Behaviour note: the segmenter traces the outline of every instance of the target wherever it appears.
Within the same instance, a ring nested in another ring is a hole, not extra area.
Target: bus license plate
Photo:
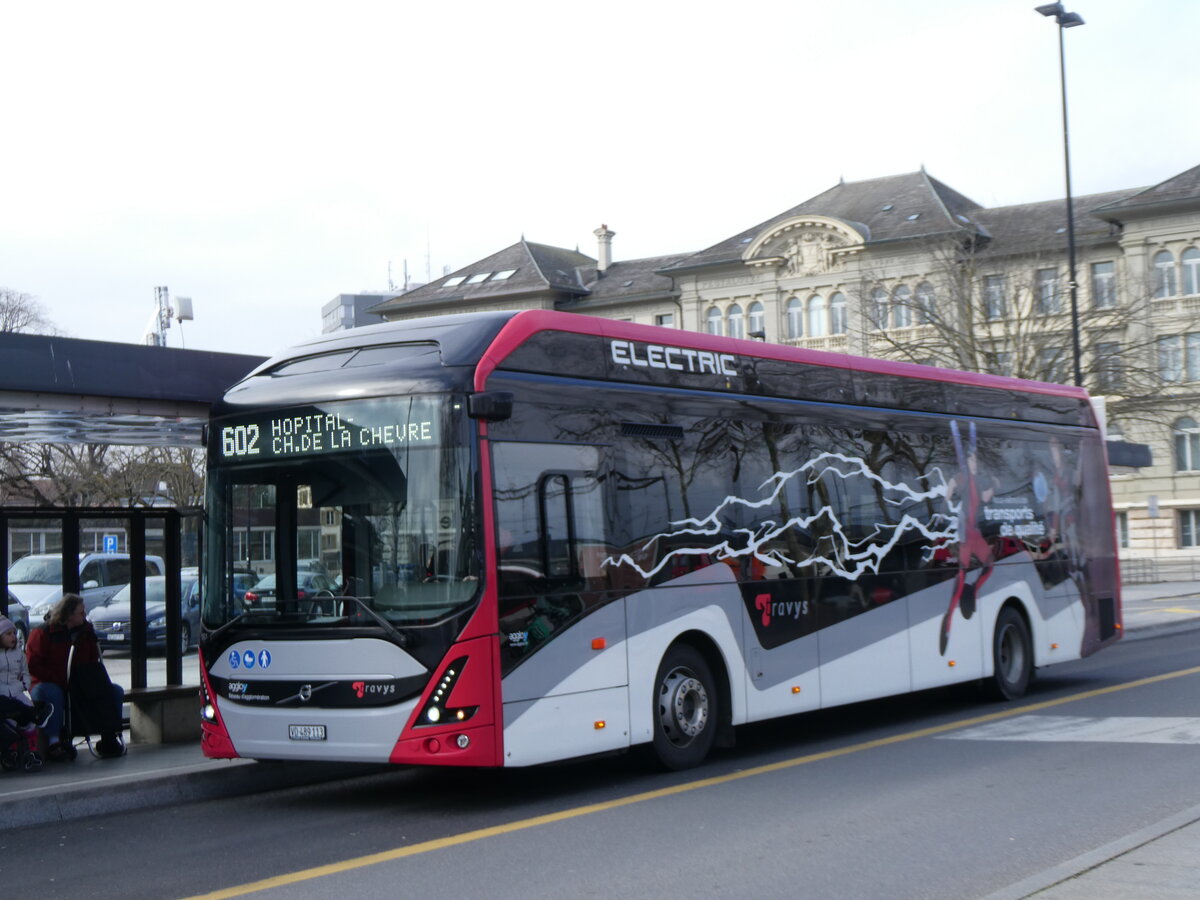
[[[326,727],[323,725],[289,725],[289,739],[299,741],[322,741],[326,740]]]

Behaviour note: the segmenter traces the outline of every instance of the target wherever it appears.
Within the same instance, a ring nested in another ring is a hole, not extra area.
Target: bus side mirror
[[[513,394],[508,392],[491,391],[472,394],[468,396],[468,414],[471,418],[486,421],[502,421],[511,417],[513,406]]]

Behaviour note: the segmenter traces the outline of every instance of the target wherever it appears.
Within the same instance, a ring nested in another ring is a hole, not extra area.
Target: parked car
[[[62,559],[60,554],[30,554],[11,564],[8,573],[9,588],[28,609],[29,619],[35,626],[41,624],[62,595]],[[79,553],[80,593],[89,612],[112,597],[130,581],[130,564],[128,554],[115,553]],[[160,576],[165,572],[165,564],[160,556],[146,556],[146,575]]]
[[[258,582],[261,577],[251,571],[236,569],[232,572],[232,592],[235,600],[242,601],[246,591]],[[181,570],[181,576],[199,578],[199,567],[188,567]]]
[[[239,572],[235,572],[232,577],[234,582],[232,586],[234,597],[237,601],[243,601],[245,594],[260,580],[258,576],[253,574]]]
[[[127,585],[118,592],[109,603],[94,610],[89,616],[101,645],[105,647],[128,647],[131,639],[131,587]],[[166,576],[146,577],[146,640],[148,648],[166,648]],[[201,597],[199,577],[192,575],[181,577],[181,627],[180,642],[181,652],[186,653],[193,645],[199,633]]]
[[[325,574],[318,572],[302,572],[297,572],[297,600],[301,601],[333,597],[338,593],[337,584]],[[264,609],[274,603],[276,596],[276,574],[272,573],[263,577],[246,592],[242,599],[243,605],[247,610]]]
[[[7,592],[8,610],[8,617],[14,624],[18,633],[18,646],[23,647],[27,641],[29,632],[28,609],[13,593],[10,588]]]

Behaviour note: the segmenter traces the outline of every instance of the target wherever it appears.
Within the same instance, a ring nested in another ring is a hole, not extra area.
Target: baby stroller
[[[7,770],[22,768],[26,771],[39,771],[44,763],[39,751],[40,729],[44,727],[55,709],[51,703],[39,703],[32,707],[22,707],[14,717],[14,710],[8,710],[8,715],[0,719],[0,768]]]

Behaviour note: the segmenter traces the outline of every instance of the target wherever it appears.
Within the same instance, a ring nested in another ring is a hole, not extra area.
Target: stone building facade
[[[1075,283],[1070,285],[1065,199],[986,209],[922,171],[837,185],[813,198],[697,252],[630,260],[613,259],[613,230],[598,228],[596,256],[523,240],[371,309],[386,320],[477,310],[547,308],[836,352],[880,356],[1050,381],[1072,382],[1076,366],[1091,394],[1105,398],[1110,434],[1152,447],[1152,466],[1111,472],[1124,559],[1200,560],[1200,211],[1200,166],[1148,188],[1133,188],[1074,198]],[[1072,339],[1071,293],[1078,311],[1078,342]]]

